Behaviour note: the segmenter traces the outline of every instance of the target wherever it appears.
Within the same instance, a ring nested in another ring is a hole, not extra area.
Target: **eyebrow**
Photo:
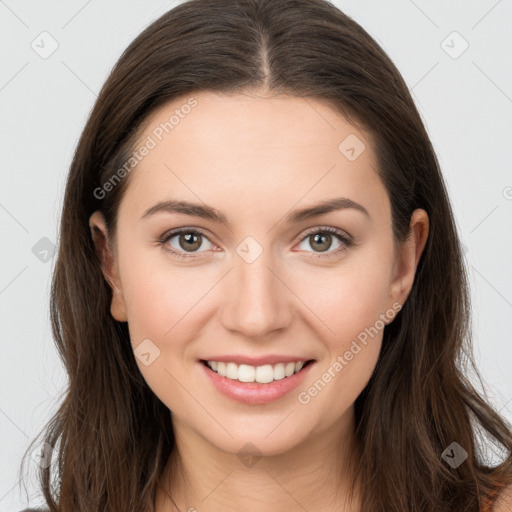
[[[185,201],[170,200],[160,202],[151,207],[143,213],[141,220],[149,217],[158,213],[175,213],[194,216],[214,221],[228,227],[230,226],[228,219],[223,213],[213,207],[192,203]],[[296,210],[286,216],[285,223],[297,223],[307,219],[332,212],[347,209],[353,209],[362,213],[370,219],[370,215],[366,208],[360,204],[347,198],[341,197],[324,201],[316,205]]]

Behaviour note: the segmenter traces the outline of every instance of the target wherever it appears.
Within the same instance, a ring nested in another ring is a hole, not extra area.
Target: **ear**
[[[127,321],[126,306],[120,281],[118,267],[110,241],[108,232],[103,214],[96,210],[91,216],[89,220],[89,225],[91,230],[91,234],[95,247],[96,253],[100,262],[103,274],[112,289],[113,293],[111,308],[111,315],[118,321],[123,322]]]
[[[398,246],[393,279],[390,290],[390,297],[393,302],[397,302],[401,305],[404,304],[412,288],[416,271],[420,258],[425,247],[429,232],[429,220],[428,215],[424,209],[416,209],[411,216],[408,238]]]

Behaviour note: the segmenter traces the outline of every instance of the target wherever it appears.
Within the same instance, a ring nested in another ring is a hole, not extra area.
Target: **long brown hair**
[[[104,213],[109,231],[115,233],[117,211],[129,180],[129,174],[107,194],[97,193],[127,161],[147,116],[163,103],[201,91],[235,93],[254,88],[327,101],[333,108],[372,134],[379,163],[378,171],[391,200],[394,238],[400,242],[407,237],[411,214],[415,208],[425,208],[430,220],[430,234],[408,299],[394,321],[385,328],[380,357],[370,381],[355,402],[357,439],[361,449],[355,479],[362,485],[362,512],[392,512],[479,511],[498,489],[512,482],[512,428],[476,390],[468,379],[469,366],[478,375],[472,357],[468,284],[454,219],[434,150],[403,78],[383,50],[357,23],[325,0],[190,0],[172,9],[147,27],[122,54],[100,93],[81,136],[68,175],[60,229],[60,239],[51,292],[51,320],[56,344],[70,380],[62,404],[43,432],[44,441],[53,447],[51,466],[39,470],[43,493],[52,512],[103,512],[152,511],[158,480],[175,443],[169,411],[147,386],[135,362],[126,323],[118,323],[110,314],[112,290],[104,278],[87,223],[95,209]],[[506,453],[499,465],[490,468],[481,457],[481,433]],[[442,457],[443,451],[455,441],[468,453],[467,460],[453,469]]]

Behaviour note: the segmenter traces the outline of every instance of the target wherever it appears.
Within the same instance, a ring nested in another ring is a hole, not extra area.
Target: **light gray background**
[[[43,251],[49,247],[44,237],[55,243],[66,174],[75,146],[98,91],[122,51],[147,24],[180,2],[108,0],[70,1],[0,0],[0,104],[2,119],[0,127],[0,219],[2,230],[2,263],[0,269],[0,304],[2,348],[0,360],[1,397],[0,408],[0,511],[18,511],[27,504],[17,487],[19,461],[28,443],[53,412],[66,381],[51,338],[48,316],[48,292],[54,259]],[[385,49],[408,82],[436,149],[448,187],[469,264],[473,303],[476,358],[493,403],[512,422],[512,276],[509,265],[512,260],[512,174],[510,170],[512,123],[512,69],[510,65],[512,44],[512,0],[492,0],[452,2],[417,0],[368,1],[345,0],[334,3],[361,24]],[[45,60],[31,48],[32,43],[48,51],[52,40],[39,35],[46,30],[58,43],[58,49]],[[470,46],[459,56],[466,43]]]

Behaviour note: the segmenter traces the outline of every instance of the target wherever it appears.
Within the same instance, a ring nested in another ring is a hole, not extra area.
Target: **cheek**
[[[374,325],[379,316],[384,313],[388,307],[391,277],[392,260],[383,252],[376,254],[372,251],[368,250],[355,254],[336,267],[311,269],[307,272],[296,272],[293,278],[293,282],[297,283],[295,290],[306,306],[312,310],[324,323],[328,339],[337,340],[332,343],[343,345],[347,340],[352,339],[365,329]]]
[[[208,271],[201,267],[178,268],[161,262],[157,265],[148,255],[134,256],[131,262],[126,261],[126,271],[123,278],[123,293],[126,302],[130,337],[132,346],[135,350],[136,361],[144,379],[156,396],[172,410],[185,410],[191,405],[186,401],[190,397],[182,391],[184,383],[188,387],[193,386],[192,378],[188,373],[190,361],[188,356],[193,340],[200,337],[201,320],[205,314],[204,306],[208,304],[208,292],[219,277],[218,272]],[[151,352],[151,362],[147,365],[137,355],[139,346],[148,346],[143,352]]]
[[[325,352],[318,369],[298,392],[297,399],[311,414],[313,410],[323,411],[321,415],[321,423],[327,425],[334,421],[350,406],[365,387],[375,368],[380,352],[385,322],[393,319],[396,312],[390,309],[388,302],[392,260],[381,251],[379,259],[371,250],[364,254],[362,250],[359,258],[355,258],[336,269],[317,271],[307,279],[295,280],[301,283],[298,294],[310,310],[314,311],[318,318],[314,321],[316,333],[321,339]]]
[[[203,266],[180,267],[158,254],[158,251],[131,251],[121,264],[123,295],[126,305],[132,343],[135,346],[145,338],[156,339],[160,344],[164,339],[177,338],[176,334],[188,323],[190,318],[201,312],[201,304],[214,284],[219,279],[218,268]]]

